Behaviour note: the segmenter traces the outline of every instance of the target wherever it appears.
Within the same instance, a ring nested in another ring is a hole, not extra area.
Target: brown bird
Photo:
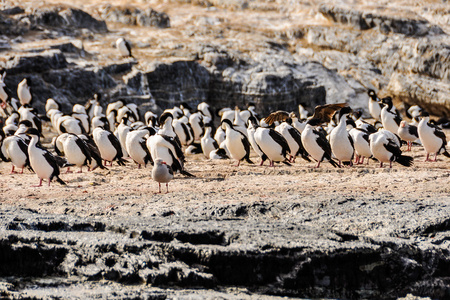
[[[316,119],[321,120],[321,123],[326,123],[330,122],[335,112],[341,109],[342,108],[347,106],[347,103],[339,103],[335,104],[329,104],[317,106],[315,108],[314,113],[311,119]]]
[[[347,105],[346,103],[338,103],[336,104],[328,104],[316,106],[315,109],[314,114],[310,119],[317,119],[321,121],[320,123],[326,123],[330,122],[332,117],[334,113]],[[276,121],[280,122],[284,121],[290,117],[296,116],[287,112],[279,110],[270,114],[269,116],[265,118],[265,122],[270,126]]]

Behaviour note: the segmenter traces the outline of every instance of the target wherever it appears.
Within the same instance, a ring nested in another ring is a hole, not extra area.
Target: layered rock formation
[[[181,1],[165,7],[167,12],[159,12],[139,3],[122,6],[109,5],[103,6],[89,5],[86,12],[76,8],[47,5],[36,7],[31,12],[30,7],[5,6],[0,14],[5,52],[6,60],[16,61],[33,58],[33,54],[24,54],[16,52],[34,41],[24,52],[35,52],[36,40],[41,40],[41,50],[59,46],[57,41],[70,37],[78,39],[74,44],[79,48],[71,53],[70,64],[54,66],[49,60],[47,68],[20,69],[13,63],[7,61],[0,64],[9,73],[42,78],[47,88],[33,94],[39,106],[52,94],[70,104],[86,101],[93,93],[102,91],[108,99],[124,97],[132,101],[146,98],[163,110],[181,101],[195,105],[205,100],[215,107],[244,105],[253,101],[263,115],[275,109],[295,110],[299,103],[311,109],[318,104],[347,101],[353,108],[366,108],[368,87],[410,105],[419,104],[434,114],[447,116],[450,112],[449,96],[450,66],[449,38],[446,31],[445,13],[438,4],[428,3],[421,9],[388,5],[363,5],[349,6],[325,2],[312,7],[305,3],[295,1],[287,7],[277,2],[214,1],[198,2],[188,5]],[[113,39],[120,34],[120,23],[131,27],[122,32],[132,33],[128,38],[137,52],[134,68],[116,67],[117,53],[112,52]],[[63,76],[87,68],[93,70],[96,78],[88,77],[93,84],[76,91],[77,87],[65,83]],[[53,83],[45,80],[45,73],[57,68],[61,70],[57,78],[52,74]],[[35,65],[43,65],[41,56],[36,54]],[[63,61],[68,52],[62,50],[57,59]],[[8,81],[13,91],[18,79]],[[20,37],[25,33],[32,37]],[[117,72],[126,77],[120,79]]]

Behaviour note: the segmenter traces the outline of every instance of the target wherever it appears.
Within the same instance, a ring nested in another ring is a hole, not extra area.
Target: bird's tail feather
[[[328,160],[331,165],[337,168],[340,168],[339,164],[337,162],[330,158],[329,160]]]
[[[413,158],[410,156],[400,155],[395,161],[404,166],[409,167],[413,165]]]
[[[66,185],[66,183],[60,178],[58,177],[60,176],[55,176],[57,182],[61,184],[62,185]]]
[[[444,151],[442,154],[445,156],[450,158],[450,154],[445,148]]]
[[[185,170],[181,170],[180,172],[181,174],[186,176],[189,177],[196,177],[196,176],[192,174]]]
[[[245,157],[246,162],[250,164],[254,164],[255,163],[250,160],[250,158],[246,157]]]

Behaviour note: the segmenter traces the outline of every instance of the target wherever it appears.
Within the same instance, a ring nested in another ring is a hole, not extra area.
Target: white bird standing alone
[[[159,158],[155,160],[153,169],[152,170],[152,179],[158,182],[159,188],[159,193],[161,193],[161,183],[165,183],[166,184],[167,194],[168,192],[168,184],[173,178],[173,171],[171,167],[165,163],[162,159]]]

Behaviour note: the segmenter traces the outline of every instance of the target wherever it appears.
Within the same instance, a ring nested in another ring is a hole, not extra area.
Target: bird
[[[13,136],[5,137],[0,143],[1,147],[0,148],[0,159],[6,162],[10,161],[12,164],[11,174],[15,173],[15,167],[21,168],[20,174],[22,174],[25,166],[30,167],[28,151],[28,146],[26,142],[20,137],[16,135],[11,135]]]
[[[291,162],[295,162],[295,158],[300,155],[304,159],[309,162],[312,161],[308,158],[308,154],[305,149],[302,143],[301,138],[301,133],[296,128],[292,126],[292,122],[293,122],[291,118],[287,118],[286,120],[279,125],[275,127],[275,130],[281,134],[285,138],[288,143],[291,154]]]
[[[254,134],[254,139],[256,143],[269,160],[270,164],[269,166],[274,166],[274,162],[282,162],[290,166],[287,156],[291,156],[291,151],[288,143],[281,133],[278,132],[271,128],[258,127]]]
[[[249,142],[254,151],[256,152],[261,159],[260,166],[262,166],[267,159],[267,155],[261,150],[259,146],[256,142],[254,136],[256,129],[260,127],[256,118],[252,116],[247,120],[248,125],[247,126],[247,134]]]
[[[42,130],[42,123],[40,119],[35,112],[35,110],[27,105],[23,106],[19,109],[20,118],[20,122],[21,121],[27,120],[31,122],[33,127],[37,129],[41,134]]]
[[[382,99],[382,103],[386,105],[381,109],[381,121],[383,125],[383,128],[393,133],[397,134],[399,125],[402,120],[401,118],[396,112],[395,108],[393,107],[392,98],[388,96]]]
[[[371,90],[368,90],[369,99],[368,106],[369,112],[372,117],[373,118],[377,121],[380,121],[381,119],[381,110],[380,103],[379,105],[380,100],[375,92],[376,91],[369,89]]]
[[[353,140],[350,134],[348,133],[346,128],[347,124],[347,117],[351,111],[351,108],[347,106],[342,108],[339,112],[339,122],[337,126],[333,129],[329,135],[329,141],[332,151],[333,155],[337,158],[339,162],[339,167],[341,164],[353,166],[354,149],[354,145]]]
[[[418,130],[417,126],[416,126],[409,124],[404,120],[402,120],[398,129],[397,134],[402,140],[406,141],[408,146],[406,151],[411,151],[412,142],[417,141],[415,140],[419,139]]]
[[[55,109],[60,110],[61,108],[61,104],[52,98],[48,98],[45,105],[45,110],[47,114],[51,109]]]
[[[225,141],[226,146],[230,154],[233,159],[237,160],[237,164],[234,166],[239,166],[241,160],[245,160],[252,165],[254,163],[250,159],[250,144],[247,137],[241,132],[237,130],[235,130],[233,125],[231,121],[227,119],[224,119],[221,124],[221,126],[225,131],[226,134]]]
[[[30,88],[32,84],[32,82],[30,78],[24,78],[18,85],[17,89],[17,93],[20,103],[22,106],[31,104],[32,96]]]
[[[172,125],[175,132],[179,139],[181,144],[185,146],[187,146],[194,142],[194,133],[190,124],[189,123],[185,123],[179,119],[176,119],[172,121]]]
[[[161,193],[161,183],[165,183],[166,185],[167,193],[169,192],[168,189],[168,184],[173,178],[174,174],[172,168],[165,162],[160,158],[156,158],[154,164],[152,171],[152,179],[158,182],[159,188],[159,193]]]
[[[219,148],[219,146],[216,140],[211,136],[212,128],[212,127],[207,126],[209,127],[205,127],[205,131],[203,137],[200,139],[202,151],[206,158],[210,158],[210,152]]]
[[[194,141],[199,141],[204,132],[204,126],[203,117],[201,113],[200,112],[196,112],[196,113],[191,114],[189,118],[189,123],[191,127],[194,134]]]
[[[446,149],[447,143],[445,133],[438,127],[430,123],[429,124],[430,117],[428,112],[422,110],[421,116],[422,118],[419,123],[418,128],[418,134],[427,154],[425,161],[430,161],[429,158],[430,154],[435,154],[435,157],[433,161],[437,161],[437,155],[442,154],[447,157],[450,157],[449,153]]]
[[[122,158],[123,154],[121,145],[119,141],[115,135],[111,132],[101,127],[98,127],[93,130],[93,138],[100,152],[102,160],[106,161],[110,162],[110,166],[112,166],[112,162],[117,159],[117,163],[122,166],[125,164]]]
[[[205,102],[200,102],[202,103],[198,104],[197,109],[199,111],[205,116],[209,117],[212,120],[214,120],[214,115],[211,111],[210,106]]]
[[[328,104],[316,106],[312,118],[308,120],[304,129],[301,136],[303,145],[305,149],[318,163],[316,168],[319,168],[321,162],[325,160],[335,167],[340,167],[332,158],[332,154],[331,147],[328,141],[324,132],[319,130],[316,130],[315,127],[323,123],[330,122],[333,115],[337,110],[341,109],[348,105],[345,103],[339,103],[335,104]]]
[[[409,156],[402,155],[399,139],[391,132],[385,129],[382,129],[377,132],[370,135],[369,137],[370,145],[370,149],[373,155],[380,163],[380,168],[383,167],[383,162],[389,162],[391,169],[392,167],[392,162],[397,162],[402,165],[408,167],[413,166],[413,158]]]
[[[184,169],[184,163],[185,157],[181,147],[174,137],[167,136],[158,132],[157,134],[150,136],[147,140],[146,144],[154,161],[158,158],[160,158],[167,163],[171,167],[174,172],[179,172],[184,175],[190,177],[196,177]]]
[[[305,119],[307,118],[309,113],[303,106],[304,105],[299,104],[298,107],[300,118],[301,119]]]
[[[76,135],[77,134],[69,133],[66,137],[63,142],[64,155],[69,163],[74,165],[80,168],[78,173],[82,173],[82,166],[87,165],[91,165],[92,157],[88,146],[84,140]],[[65,173],[70,173],[69,167]]]
[[[121,37],[122,38],[117,39],[116,42],[116,47],[119,51],[122,56],[125,57],[133,57],[131,50],[131,47],[128,41]]]
[[[39,145],[39,138],[40,134],[38,130],[34,128],[27,128],[26,134],[30,136],[31,140],[28,146],[28,153],[31,167],[39,178],[39,183],[36,187],[42,186],[43,179],[48,180],[48,187],[54,177],[57,181],[57,182],[63,185],[67,184],[59,177],[60,173],[60,166],[70,166],[63,159],[52,154],[47,150],[43,148]]]
[[[144,127],[144,128],[137,130],[132,131],[127,134],[126,139],[126,143],[125,141],[127,151],[130,157],[138,164],[139,170],[143,164],[145,166],[149,163],[154,164],[150,153],[146,145],[147,138],[144,136],[148,135],[151,136],[156,134],[156,130],[151,127]]]
[[[362,128],[357,128],[350,129],[349,133],[352,137],[355,149],[355,162],[356,164],[360,164],[364,163],[364,158],[367,158],[367,165],[369,162],[369,158],[372,157],[372,153],[371,153],[369,141],[369,137],[371,133],[366,130]]]

